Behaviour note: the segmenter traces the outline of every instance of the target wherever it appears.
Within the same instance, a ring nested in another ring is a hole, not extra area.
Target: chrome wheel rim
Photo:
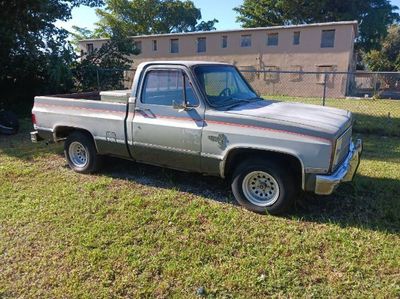
[[[254,171],[247,174],[243,180],[242,187],[243,192],[248,201],[253,204],[260,207],[267,207],[273,205],[278,199],[280,192],[279,186],[276,180],[271,175],[266,172],[262,171]]]
[[[69,149],[69,155],[71,162],[75,165],[73,166],[79,167],[81,168],[86,166],[88,162],[88,157],[87,152],[85,148],[81,143],[75,141],[70,144]]]

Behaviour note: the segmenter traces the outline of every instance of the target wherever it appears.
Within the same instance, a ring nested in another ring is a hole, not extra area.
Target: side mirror
[[[187,111],[192,109],[192,107],[188,106],[187,103],[177,103],[174,99],[173,104],[173,108],[177,110],[179,111],[177,112]]]

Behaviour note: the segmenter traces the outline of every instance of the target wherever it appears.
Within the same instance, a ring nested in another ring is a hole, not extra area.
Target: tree
[[[0,0],[0,87],[2,91],[0,101],[6,104],[10,104],[15,107],[21,107],[24,102],[29,106],[34,94],[49,93],[68,90],[72,83],[69,66],[74,61],[74,54],[66,39],[68,34],[65,30],[58,28],[53,24],[58,20],[70,20],[72,8],[81,5],[95,6],[103,4],[103,0],[22,0],[14,1]]]
[[[395,11],[399,8],[390,4],[389,0],[295,0],[245,0],[242,5],[233,9],[240,14],[237,19],[245,27],[271,26],[280,25],[299,24],[321,22],[356,20],[359,22],[359,36],[357,43],[361,49],[368,51],[379,47],[379,42],[387,33],[387,27],[392,24],[400,20],[400,15]]]
[[[124,71],[129,69],[132,63],[132,55],[138,53],[134,45],[129,38],[124,36],[115,35],[98,49],[94,49],[93,52],[87,54],[76,64],[72,70],[76,84],[75,88],[80,91],[85,91],[105,89],[118,89],[123,88],[122,84],[124,77]]]
[[[97,24],[98,28],[98,32],[101,32],[103,36],[111,36],[116,33],[120,35],[133,36],[143,34],[155,34],[175,32],[185,32],[196,31],[215,30],[214,24],[219,22],[215,19],[207,22],[203,21],[198,23],[201,19],[201,14],[200,9],[196,8],[192,1],[170,0],[106,0],[106,9],[97,9],[97,13],[101,20]]]
[[[393,25],[388,29],[388,34],[382,41],[380,50],[372,50],[365,55],[364,58],[368,68],[373,71],[400,71],[400,25]]]
[[[85,27],[72,26],[73,31],[70,31],[69,33],[71,37],[71,43],[74,47],[76,52],[79,52],[80,48],[79,47],[79,42],[80,40],[89,39],[100,38],[101,34],[98,32],[90,30]]]

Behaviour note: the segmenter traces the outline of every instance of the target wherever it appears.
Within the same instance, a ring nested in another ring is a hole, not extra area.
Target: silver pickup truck
[[[35,131],[31,133],[32,142],[43,140],[58,142],[64,141],[65,155],[71,169],[81,173],[90,173],[99,170],[102,155],[110,155],[140,162],[187,171],[222,177],[230,180],[233,193],[238,202],[249,210],[261,213],[282,214],[292,205],[299,191],[304,190],[323,195],[331,194],[340,183],[352,180],[358,167],[362,150],[362,140],[352,141],[352,114],[347,111],[319,106],[273,101],[260,98],[236,68],[232,65],[221,63],[186,61],[143,62],[137,69],[131,90],[96,93],[44,96],[35,97],[32,117]]]

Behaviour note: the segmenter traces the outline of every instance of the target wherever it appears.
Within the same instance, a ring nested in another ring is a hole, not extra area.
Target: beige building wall
[[[357,31],[357,22],[340,22],[278,27],[268,27],[248,29],[156,35],[131,37],[133,41],[141,43],[141,53],[133,57],[133,69],[142,61],[163,60],[199,60],[228,62],[246,70],[299,71],[308,72],[329,71],[346,72],[352,70],[353,62],[354,42]],[[321,96],[323,77],[317,74],[265,74],[261,73],[255,74],[245,73],[245,75],[256,89],[262,94],[286,95],[295,96]],[[328,96],[335,97],[345,97],[348,84],[348,75],[343,75],[328,76]],[[334,48],[321,48],[321,38],[323,30],[335,30]],[[98,48],[108,40],[105,39],[80,41],[80,46],[83,51],[87,52],[87,44],[93,44],[93,48]],[[278,34],[278,46],[267,46],[268,34]],[[198,53],[197,48],[198,38],[206,38],[206,52]],[[251,35],[251,47],[241,47],[241,39],[243,35]],[[171,53],[171,39],[179,39],[179,53]],[[300,41],[298,45],[293,45],[293,36],[295,32],[300,32]],[[227,48],[222,47],[222,37],[227,36]],[[157,50],[152,49],[154,40],[157,44]]]

